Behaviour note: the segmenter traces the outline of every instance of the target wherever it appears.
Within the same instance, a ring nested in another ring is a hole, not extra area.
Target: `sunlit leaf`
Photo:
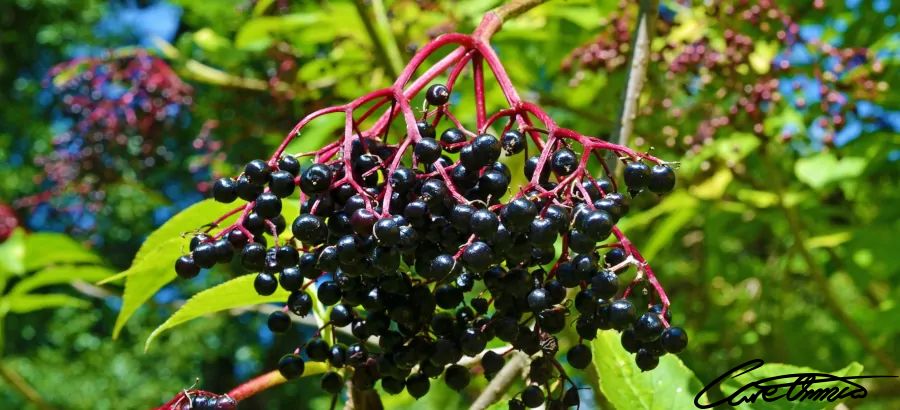
[[[620,342],[619,333],[612,331],[601,331],[592,343],[594,363],[600,376],[599,384],[605,397],[618,409],[624,410],[639,409],[676,409],[693,408],[694,396],[702,390],[703,386],[691,370],[686,367],[676,355],[665,355],[661,357],[657,368],[648,372],[643,372],[635,365],[633,356],[624,350]]]
[[[774,363],[766,363],[761,367],[745,374],[724,381],[721,386],[723,393],[729,395],[748,383],[770,377],[792,374],[807,373],[825,373],[808,367],[800,367],[791,365]],[[758,410],[783,410],[811,410],[833,408],[841,401],[833,402],[824,401],[804,400],[789,401],[784,399],[769,402],[759,399],[752,403],[741,405],[741,407]],[[863,366],[856,361],[841,369],[827,374],[838,376],[859,376],[862,372]],[[810,388],[821,389],[832,387],[843,387],[842,383],[838,382],[816,383]]]
[[[55,266],[46,268],[31,275],[17,283],[10,291],[10,295],[23,294],[42,287],[60,284],[70,283],[76,280],[82,280],[90,282],[94,282],[100,280],[113,274],[114,272],[108,268],[97,266],[64,266]]]
[[[25,236],[25,270],[30,271],[53,264],[66,263],[100,263],[101,259],[72,238],[63,234],[44,232],[38,232]]]
[[[43,309],[65,307],[85,307],[89,305],[88,301],[71,296],[62,294],[18,294],[5,296],[0,303],[0,311],[7,311],[11,313],[26,313]]]
[[[820,189],[831,183],[839,181],[843,179],[851,179],[860,175],[866,167],[866,159],[859,157],[845,157],[838,160],[833,153],[822,153],[812,156],[798,159],[795,165],[795,171],[797,178],[815,189]]]
[[[152,341],[165,331],[195,318],[208,314],[230,309],[286,300],[289,293],[279,286],[273,295],[263,296],[256,293],[253,284],[256,276],[251,274],[241,276],[201,292],[192,297],[161,325],[152,332],[145,343],[145,350],[149,348]]]
[[[23,229],[16,229],[8,239],[0,245],[0,279],[7,277],[7,276],[20,275],[25,272],[24,258],[25,256],[25,233]]]

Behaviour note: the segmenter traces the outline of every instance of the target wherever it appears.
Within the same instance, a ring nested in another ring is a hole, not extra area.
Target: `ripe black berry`
[[[299,176],[301,167],[299,162],[294,156],[286,155],[279,159],[278,166],[279,170],[285,171],[289,173],[294,176]]]
[[[501,217],[505,226],[515,232],[521,232],[530,226],[531,222],[537,214],[537,208],[534,203],[524,198],[516,198],[504,207],[501,213]]]
[[[175,267],[176,274],[180,277],[186,279],[190,279],[197,276],[199,274],[200,268],[194,261],[193,257],[190,255],[184,255],[179,258],[176,262]]]
[[[264,245],[257,242],[247,244],[242,250],[241,255],[241,263],[244,268],[248,270],[255,271],[261,270],[265,268],[266,248]]]
[[[230,203],[236,200],[238,196],[237,191],[237,184],[232,178],[221,178],[214,183],[212,190],[213,198],[217,201],[223,203]]]
[[[307,214],[302,214],[294,220],[292,227],[292,232],[295,238],[306,244],[312,245],[316,245],[324,242],[328,234],[328,229],[321,217]]]
[[[661,341],[663,348],[670,353],[679,353],[684,350],[688,343],[688,338],[686,333],[682,328],[676,327],[671,327],[662,332]]]
[[[281,198],[289,197],[295,191],[294,175],[293,175],[287,171],[279,170],[271,174],[271,180],[269,184],[270,189],[273,194]]]
[[[488,134],[482,134],[475,137],[470,146],[472,147],[472,154],[477,165],[484,166],[494,162],[499,158],[501,151],[501,147],[500,143],[495,136]]]
[[[441,84],[432,84],[426,91],[426,100],[430,105],[437,106],[445,105],[448,101],[450,96],[450,91],[445,85]]]
[[[529,181],[533,179],[534,174],[537,169],[540,160],[539,156],[532,156],[526,160],[524,168],[524,174]],[[549,177],[551,171],[549,165],[545,164],[540,173],[539,182],[545,182]]]
[[[536,408],[540,406],[544,403],[545,396],[543,390],[539,386],[535,385],[530,385],[523,390],[521,394],[521,399],[524,405],[530,408]]]
[[[635,356],[635,361],[638,367],[643,371],[648,371],[653,369],[657,367],[659,362],[659,358],[647,349],[643,348],[639,348]]]
[[[570,148],[562,148],[553,153],[550,163],[553,172],[560,176],[565,176],[574,172],[578,165],[578,157]]]
[[[634,305],[628,299],[620,299],[611,303],[609,307],[609,320],[613,327],[619,330],[622,330],[631,325],[636,320],[636,314]]]
[[[469,371],[466,367],[455,364],[448,367],[445,371],[445,383],[451,388],[458,391],[468,386],[471,379]]]
[[[533,290],[528,294],[527,299],[528,306],[531,310],[535,312],[539,312],[546,309],[550,306],[550,298],[549,294],[544,288],[538,288]]]
[[[283,333],[287,331],[291,325],[291,319],[285,312],[281,311],[273,311],[269,316],[267,321],[267,325],[270,331],[274,333]]]
[[[598,242],[607,238],[610,234],[612,229],[613,223],[612,219],[609,214],[604,211],[598,210],[592,210],[579,215],[576,219],[579,231],[587,235],[593,240]]]
[[[524,135],[520,132],[516,130],[509,130],[502,135],[501,140],[501,145],[507,156],[509,156],[517,154],[523,151],[526,146],[526,140]]]
[[[255,159],[247,164],[244,169],[244,173],[252,184],[261,185],[267,183],[271,172],[271,169],[265,161],[259,159]]]
[[[273,218],[281,213],[282,204],[280,198],[270,192],[264,192],[257,197],[254,204],[254,211],[259,215],[267,219]]]
[[[206,242],[200,244],[193,250],[192,255],[196,264],[203,268],[209,268],[213,266],[217,263],[218,259],[215,247],[212,243]]]
[[[317,293],[320,302],[327,306],[333,305],[339,302],[342,295],[340,286],[334,281],[325,281],[318,286]]]
[[[436,135],[435,128],[429,123],[424,121],[416,122],[417,129],[419,134],[422,139],[434,139]]]
[[[301,291],[293,291],[290,295],[287,301],[287,306],[291,312],[301,317],[306,316],[311,311],[313,304],[311,296],[305,292]]]
[[[663,330],[663,326],[658,314],[650,312],[645,313],[634,323],[633,328],[638,339],[643,342],[649,342],[658,338]]]
[[[277,289],[278,283],[275,277],[271,274],[266,272],[262,272],[257,275],[254,281],[254,287],[256,291],[259,295],[267,296],[273,294]]]
[[[331,169],[328,166],[320,164],[313,164],[304,171],[300,180],[300,187],[303,192],[307,194],[313,194],[325,192],[331,184],[333,176]]]
[[[674,172],[670,166],[666,164],[657,164],[651,169],[647,184],[650,191],[659,194],[663,194],[671,192],[675,186],[676,180]]]
[[[567,359],[570,365],[577,369],[585,369],[590,363],[592,359],[592,354],[590,348],[583,344],[579,344],[572,347],[567,354]]]
[[[430,382],[427,376],[421,373],[416,373],[406,378],[406,389],[410,395],[417,399],[425,395],[429,391],[430,387]]]
[[[493,262],[494,257],[492,249],[485,243],[480,241],[476,241],[466,247],[462,255],[462,261],[471,269],[476,272],[482,272],[488,269]]]
[[[414,154],[417,160],[418,161],[424,164],[431,164],[440,158],[442,152],[440,144],[433,138],[423,138],[415,144],[414,150]]]
[[[505,360],[502,355],[493,351],[487,351],[482,357],[481,363],[483,368],[486,375],[491,375],[495,374],[501,370],[505,364]]]
[[[623,172],[624,180],[630,191],[631,190],[638,191],[646,186],[650,177],[650,169],[647,165],[640,161],[634,161],[627,164]]]
[[[264,191],[264,186],[251,183],[249,177],[246,175],[241,175],[238,179],[236,185],[236,192],[238,197],[246,201],[252,201],[260,194]]]
[[[456,153],[460,151],[461,147],[457,146],[452,148],[449,146],[459,144],[466,141],[466,137],[464,133],[460,130],[456,128],[449,128],[441,134],[440,141],[446,151],[450,153]]]
[[[604,270],[598,273],[591,278],[591,288],[596,296],[602,298],[607,299],[613,297],[618,291],[618,278],[612,271]]]
[[[333,325],[337,327],[343,327],[349,325],[352,321],[355,316],[352,308],[344,304],[336,304],[332,309],[330,316],[330,320]]]
[[[310,340],[307,343],[305,350],[310,361],[323,362],[328,358],[330,349],[328,343],[322,339],[317,337]]]
[[[278,369],[282,376],[288,379],[292,379],[300,377],[304,373],[305,365],[303,360],[299,355],[293,354],[283,355],[278,364]]]
[[[321,379],[320,384],[322,390],[330,394],[336,394],[340,393],[343,388],[344,381],[342,377],[336,372],[332,371],[324,374]]]
[[[397,244],[400,240],[400,228],[397,223],[397,221],[392,218],[384,218],[377,221],[373,226],[373,233],[379,244],[386,246],[392,246]]]

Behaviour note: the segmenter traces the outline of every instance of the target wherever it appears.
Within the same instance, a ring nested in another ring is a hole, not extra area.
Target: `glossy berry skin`
[[[493,252],[489,245],[480,241],[476,241],[466,247],[462,255],[462,260],[469,268],[475,272],[482,272],[488,269],[493,262],[494,257]]]
[[[448,386],[449,387],[454,390],[459,391],[467,387],[470,382],[471,378],[469,371],[465,366],[454,364],[445,369],[445,381]]]
[[[200,268],[194,261],[193,257],[190,255],[184,255],[179,258],[176,262],[175,267],[176,274],[180,277],[186,279],[190,279],[197,276],[200,272]]]
[[[596,296],[601,298],[608,299],[614,296],[618,291],[618,277],[612,271],[604,270],[599,272],[591,278],[591,288]]]
[[[264,186],[251,183],[249,177],[246,175],[241,175],[238,179],[236,183],[236,192],[239,198],[246,201],[253,201],[257,196],[263,192]]]
[[[285,312],[281,311],[273,311],[269,316],[267,321],[267,325],[270,331],[274,333],[283,333],[287,331],[291,325],[291,319]]]
[[[333,174],[331,170],[328,166],[320,164],[313,164],[303,172],[300,181],[300,187],[303,192],[310,195],[325,192],[331,185]]]
[[[663,194],[671,192],[674,188],[676,181],[675,173],[669,165],[665,164],[657,164],[652,167],[649,177],[647,181],[647,186],[650,191],[659,194]]]
[[[418,162],[425,164],[430,164],[438,160],[442,153],[440,144],[433,138],[423,138],[414,145],[414,154]]]
[[[528,307],[535,312],[539,312],[549,307],[551,303],[549,293],[545,289],[541,288],[537,288],[530,292],[527,298]]]
[[[254,281],[254,287],[256,291],[259,295],[267,296],[272,294],[276,291],[278,286],[278,282],[272,274],[266,272],[262,272],[257,275]]]
[[[449,128],[443,132],[440,137],[440,141],[445,151],[452,153],[458,153],[463,148],[460,146],[451,147],[451,146],[460,144],[466,140],[465,134],[460,130],[456,128]]]
[[[430,388],[430,382],[427,376],[421,373],[417,373],[410,376],[406,379],[406,388],[409,394],[416,399],[420,398],[428,392]]]
[[[579,344],[572,347],[567,354],[567,359],[570,365],[577,369],[585,369],[590,363],[592,359],[592,354],[590,348],[583,344]]]
[[[294,156],[286,155],[279,159],[278,166],[279,170],[285,171],[289,173],[295,177],[300,175],[300,169],[301,171],[300,163]]]
[[[293,291],[288,299],[287,304],[290,311],[296,315],[302,317],[306,316],[312,310],[313,304],[311,296],[305,292],[299,291]]]
[[[578,157],[570,148],[561,148],[552,154],[550,162],[551,169],[556,175],[563,176],[569,175],[577,169],[578,163]]]
[[[687,333],[681,327],[669,327],[662,332],[661,339],[661,344],[666,351],[670,353],[679,353],[685,349],[688,343]]]
[[[213,198],[217,201],[223,203],[229,203],[234,202],[238,197],[237,188],[237,184],[232,178],[220,178],[213,184],[212,190]]]
[[[259,159],[255,159],[247,164],[244,169],[244,174],[248,177],[250,182],[255,185],[262,185],[267,183],[271,172],[271,169],[265,161]]]
[[[284,198],[289,196],[295,191],[294,175],[293,175],[287,171],[281,170],[272,173],[270,176],[271,180],[269,184],[270,190],[273,194],[280,198]]]
[[[421,121],[416,123],[417,128],[419,135],[422,139],[434,139],[436,135],[435,129],[429,122]]]
[[[538,210],[534,203],[524,198],[516,198],[504,207],[501,213],[501,217],[505,226],[515,232],[523,232],[525,228],[530,227],[531,221],[537,216]]]
[[[658,314],[651,312],[644,313],[634,324],[633,327],[637,339],[643,342],[649,342],[659,338],[663,330],[663,325]]]
[[[324,221],[320,217],[307,214],[302,214],[295,219],[292,225],[292,232],[295,238],[306,244],[312,245],[316,245],[324,242],[328,234],[328,229]]]
[[[482,357],[481,363],[483,368],[486,375],[495,374],[500,371],[505,364],[505,360],[502,355],[493,351],[487,351]]]
[[[352,321],[355,316],[352,309],[348,306],[343,304],[336,304],[332,309],[330,316],[330,320],[333,325],[337,327],[343,327],[349,325]]]
[[[497,231],[500,224],[499,219],[495,213],[485,209],[480,209],[473,213],[470,219],[471,231],[482,238],[492,238]]]
[[[625,261],[628,256],[622,248],[613,248],[605,255],[604,259],[605,263],[610,267],[615,266]]]
[[[623,172],[624,180],[630,190],[639,190],[645,188],[650,177],[650,169],[647,165],[640,161],[628,162]]]
[[[524,135],[520,132],[516,130],[510,130],[501,135],[501,145],[506,155],[511,156],[522,152],[526,147],[527,143]]]
[[[440,106],[446,104],[449,100],[450,95],[450,91],[445,85],[441,84],[432,84],[426,91],[425,98],[429,105],[436,106]]]
[[[191,253],[196,264],[203,268],[210,268],[215,265],[218,261],[216,250],[213,244],[208,242],[206,242],[198,245]]]
[[[271,192],[264,192],[257,197],[254,204],[254,211],[263,218],[270,219],[280,215],[282,207],[281,199]]]
[[[604,211],[598,210],[590,210],[577,218],[577,223],[579,231],[587,235],[594,241],[601,241],[607,238],[612,231],[613,223],[612,217]]]
[[[526,160],[524,167],[524,174],[526,178],[530,181],[532,181],[540,161],[540,156],[532,156]],[[550,175],[551,170],[549,164],[545,163],[542,169],[539,177],[538,182],[543,182],[547,181]]]
[[[281,375],[287,379],[292,379],[300,377],[303,373],[305,369],[305,364],[303,360],[299,355],[293,354],[283,355],[278,364],[278,369]]]
[[[635,306],[629,301],[625,299],[620,300],[617,300],[611,303],[609,309],[609,320],[615,329],[622,330],[632,324],[636,318]]]
[[[479,166],[484,166],[494,162],[499,158],[501,151],[500,141],[494,136],[489,134],[482,134],[475,137],[471,144],[474,159]]]

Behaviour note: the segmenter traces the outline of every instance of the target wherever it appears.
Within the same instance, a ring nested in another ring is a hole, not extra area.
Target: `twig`
[[[638,25],[634,35],[633,50],[629,67],[628,77],[625,94],[623,98],[621,114],[617,130],[611,140],[620,145],[627,146],[633,130],[640,94],[647,77],[647,71],[650,55],[650,45],[652,25],[656,11],[655,1],[645,0],[641,2],[641,9],[638,16]]]
[[[511,357],[503,368],[496,375],[473,403],[469,410],[481,410],[485,409],[502,398],[503,394],[508,390],[516,378],[527,365],[529,361],[527,356],[519,351],[515,350],[510,353]]]
[[[53,408],[41,397],[39,393],[35,390],[16,372],[2,363],[0,363],[0,376],[5,381],[37,408],[44,410],[48,410]]]

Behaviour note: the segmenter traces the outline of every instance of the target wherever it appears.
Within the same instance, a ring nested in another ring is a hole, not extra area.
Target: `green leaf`
[[[145,352],[149,347],[152,341],[165,331],[183,323],[203,315],[230,309],[286,300],[289,293],[279,286],[274,294],[267,296],[262,296],[256,293],[253,286],[255,275],[244,275],[203,291],[195,295],[161,325],[152,332],[145,343]]]
[[[835,156],[834,154],[829,152],[815,155],[798,159],[795,165],[795,172],[799,180],[807,184],[815,189],[820,189],[833,182],[845,179],[851,179],[861,175],[866,166],[867,160],[861,157],[845,157],[839,160]]]
[[[16,229],[8,239],[0,245],[0,280],[8,276],[20,275],[25,272],[24,264],[25,250],[25,233],[23,229]]]
[[[694,396],[702,390],[703,386],[693,373],[675,355],[666,355],[661,357],[657,368],[648,372],[642,372],[636,365],[632,356],[623,349],[617,332],[609,331],[601,331],[592,343],[594,362],[600,377],[599,383],[604,396],[618,409],[676,409],[693,408]]]
[[[761,367],[752,371],[727,380],[721,386],[723,392],[726,396],[731,394],[748,383],[770,377],[801,373],[825,373],[806,367],[801,367],[784,364],[772,364],[766,363]],[[834,408],[839,402],[823,402],[806,400],[800,401],[788,401],[783,399],[771,402],[759,400],[749,405],[745,404],[740,407],[751,409],[772,409],[809,410],[829,408]],[[838,376],[859,376],[862,372],[863,366],[855,361],[844,368],[828,374]],[[812,388],[821,389],[837,386],[839,382],[817,383]]]
[[[125,277],[126,281],[123,295],[122,306],[113,329],[113,337],[116,338],[124,325],[137,309],[161,288],[174,279],[176,275],[173,268],[175,260],[188,249],[189,237],[182,234],[192,231],[207,221],[211,221],[233,209],[234,205],[221,204],[209,199],[197,203],[177,214],[150,235],[139,250],[131,267],[127,270],[104,281],[105,282]],[[232,216],[221,223],[220,227],[228,226],[237,216]]]
[[[89,305],[88,301],[71,296],[62,294],[22,294],[18,295],[11,295],[4,297],[0,305],[0,312],[21,313],[26,313],[43,309],[63,307],[85,307]]]
[[[275,35],[292,33],[299,29],[319,22],[322,15],[318,13],[296,13],[282,16],[266,16],[253,18],[243,25],[237,33],[235,39],[235,45],[238,49],[251,50],[262,50],[269,46]]]
[[[10,292],[10,295],[25,294],[33,290],[46,286],[68,283],[77,280],[81,280],[94,282],[113,274],[114,272],[107,268],[96,266],[53,266],[42,270],[24,279],[14,286]]]
[[[70,237],[63,234],[55,233],[40,232],[27,235],[25,239],[25,271],[33,271],[53,264],[66,263],[89,263],[96,264],[101,262],[100,258],[95,254]]]
[[[769,42],[757,41],[754,45],[754,50],[748,57],[750,65],[753,69],[755,71],[760,74],[765,74],[769,71],[772,62],[779,49],[779,44],[776,42]]]

